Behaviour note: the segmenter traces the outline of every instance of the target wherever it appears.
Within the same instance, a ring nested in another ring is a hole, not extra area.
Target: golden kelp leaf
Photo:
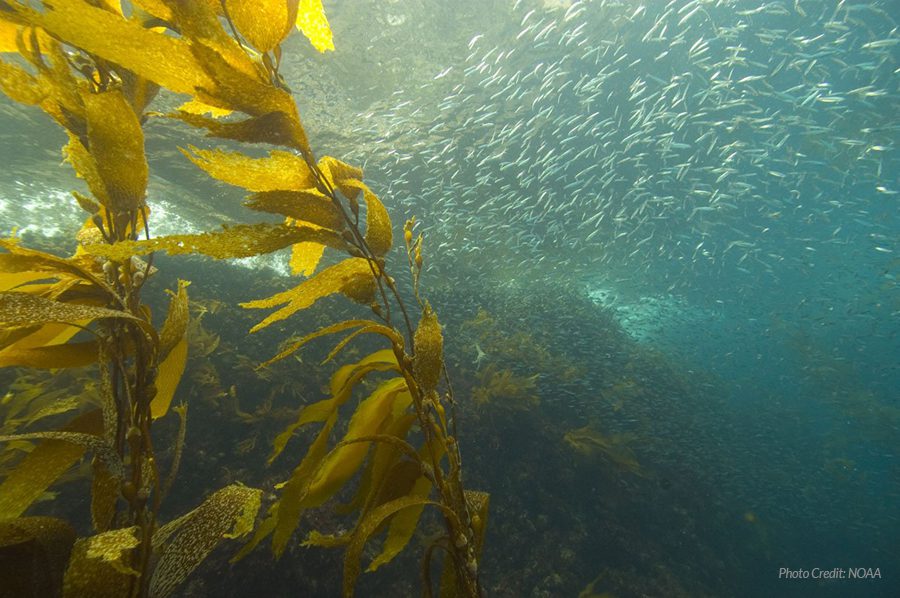
[[[361,279],[366,278],[372,279],[371,270],[368,261],[363,258],[349,258],[325,269],[291,289],[263,299],[239,304],[245,308],[268,308],[287,303],[287,305],[273,313],[252,328],[250,332],[255,332],[287,317],[300,310],[308,308],[321,298],[337,293],[342,293],[347,288]]]
[[[436,389],[443,367],[443,341],[441,327],[435,313],[426,302],[421,319],[414,335],[414,345],[413,368],[416,380],[421,386],[424,393],[429,394]]]
[[[0,578],[2,582],[2,594],[9,597],[42,596],[52,597],[62,596],[63,576],[76,536],[75,530],[64,520],[51,517],[23,517],[0,522]]]
[[[355,384],[369,373],[375,371],[384,371],[399,370],[396,357],[391,349],[385,349],[368,355],[356,363],[341,367],[332,377],[331,383],[332,397],[306,406],[300,412],[297,420],[275,438],[273,451],[268,460],[269,464],[279,455],[297,428],[308,423],[319,422],[324,422],[338,410],[349,398]]]
[[[0,347],[5,348],[9,347],[16,350],[27,349],[36,349],[52,345],[60,345],[66,343],[90,322],[87,320],[71,324],[60,324],[55,322],[32,328],[15,328],[16,333],[21,332],[25,334],[12,334],[14,330],[6,330],[0,340]]]
[[[137,20],[126,20],[121,16],[93,6],[86,2],[74,0],[58,0],[53,2],[52,8],[41,12],[15,6],[16,13],[32,24],[40,26],[56,37],[70,44],[121,66],[174,92],[194,95],[197,88],[211,89],[216,85],[211,77],[203,70],[191,51],[189,44],[182,39],[144,28]]]
[[[367,208],[367,223],[365,237],[366,243],[375,256],[384,256],[392,247],[392,224],[389,214],[381,201],[363,182],[356,179],[347,179],[342,182],[341,190],[347,196],[345,189],[362,189]]]
[[[0,53],[18,53],[18,49],[17,38],[20,25],[4,19],[3,14],[0,12]]]
[[[292,275],[299,275],[308,277],[314,273],[324,254],[325,245],[312,242],[303,242],[292,245],[291,250],[290,267]]]
[[[219,29],[232,46],[227,57],[222,53],[226,50],[221,46],[210,47],[200,42],[192,44],[191,50],[214,82],[214,86],[197,91],[196,96],[205,103],[243,112],[252,116],[260,116],[272,113],[283,113],[285,117],[269,124],[279,126],[281,130],[271,131],[274,137],[307,155],[313,155],[302,127],[296,106],[290,93],[272,84],[269,75],[262,66],[250,60],[246,53]],[[199,4],[200,3],[186,3],[181,6]]]
[[[383,349],[370,354],[354,364],[349,364],[338,369],[332,377],[330,384],[331,395],[336,396],[352,387],[358,381],[360,373],[364,374],[370,371],[383,371],[398,368],[397,358],[392,349]]]
[[[97,0],[96,5],[104,8],[109,11],[124,17],[123,13],[120,0]]]
[[[80,207],[92,215],[100,212],[101,206],[95,200],[76,191],[72,191],[71,193]],[[78,236],[85,234],[90,230],[92,235],[95,231],[99,235],[99,230],[93,222],[92,218],[87,218],[83,224],[77,235]]]
[[[6,62],[0,61],[0,91],[15,101],[29,105],[37,105],[46,98],[48,92],[42,88],[38,80],[33,76],[18,66]],[[5,21],[0,20],[0,28]],[[0,37],[4,32],[0,31]]]
[[[421,506],[432,505],[439,507],[447,514],[448,510],[439,503],[414,496],[406,496],[381,505],[369,512],[366,516],[357,526],[345,552],[344,562],[343,595],[347,598],[352,598],[356,581],[360,573],[360,560],[364,546],[369,537],[378,529],[387,518],[404,509]]]
[[[135,570],[131,568],[126,557],[126,553],[139,545],[139,527],[133,527],[114,530],[85,538],[86,544],[85,556],[90,559],[99,559],[111,565],[113,569],[122,573],[137,574]]]
[[[160,332],[159,353],[159,358],[164,359],[180,340],[184,338],[189,323],[189,302],[186,288],[190,285],[190,281],[178,280],[177,289],[171,296],[167,314],[162,328]]]
[[[88,433],[64,431],[44,431],[4,435],[0,436],[0,442],[23,440],[59,440],[69,442],[93,451],[95,458],[101,460],[108,469],[111,474],[121,478],[125,475],[121,459],[109,442],[103,437]]]
[[[83,455],[85,447],[60,440],[45,440],[36,446],[13,471],[9,473],[0,485],[0,519],[18,517],[36,500],[74,463]],[[78,416],[63,428],[65,431],[98,434],[102,434],[102,418],[99,410],[95,409]]]
[[[376,322],[369,320],[346,320],[320,329],[308,335],[289,345],[274,357],[261,365],[261,367],[267,366],[293,353],[312,340],[330,334],[336,333],[351,328],[363,326],[370,324],[376,324]]]
[[[420,465],[417,460],[399,460],[403,454],[416,456],[415,450],[407,450],[400,444],[385,442],[379,442],[374,448],[373,455],[368,459],[353,499],[349,502],[336,508],[337,514],[348,514],[354,511],[367,512],[373,507],[406,493],[420,473]],[[392,416],[392,420],[383,432],[382,436],[395,438],[403,443],[411,427],[417,421],[414,413],[399,414],[395,412]],[[401,488],[401,493],[391,496],[385,500],[377,500],[383,491],[390,488]],[[400,476],[400,481],[391,477],[395,475]],[[406,480],[410,480],[408,485],[404,485]]]
[[[323,53],[328,50],[334,50],[332,33],[320,0],[300,0],[296,23],[297,27],[309,40],[315,49]]]
[[[91,512],[93,529],[99,532],[108,531],[111,526],[115,512],[116,503],[120,493],[121,480],[110,473],[103,463],[98,460],[94,460],[92,469]]]
[[[207,114],[214,118],[220,118],[228,115],[232,113],[232,110],[223,109],[205,104],[195,99],[193,99],[185,103],[178,107],[178,111],[189,114],[201,116]],[[170,114],[169,117],[178,117],[177,113],[175,114]]]
[[[336,230],[342,230],[344,226],[343,216],[328,197],[314,188],[298,191],[276,191],[262,192],[252,195],[245,201],[244,205],[256,211],[278,214],[294,219],[292,223],[301,226],[306,223],[311,223],[321,227]]]
[[[328,447],[328,438],[337,420],[337,411],[332,411],[325,420],[325,424],[311,445],[301,462],[294,470],[291,476],[284,486],[274,514],[275,520],[272,529],[273,536],[272,545],[273,551],[276,557],[280,557],[284,550],[288,541],[299,523],[301,515],[304,509],[300,501],[307,489],[313,473],[327,453]]]
[[[193,234],[172,235],[137,241],[123,241],[110,245],[105,244],[91,245],[84,248],[93,255],[105,257],[115,260],[123,260],[134,255],[141,255],[163,250],[172,255],[198,253],[218,259],[250,257],[278,250],[298,242],[311,241],[342,249],[345,245],[340,235],[333,231],[319,228],[260,223],[252,225],[239,225],[224,227],[222,231]]]
[[[67,323],[106,318],[120,318],[141,321],[127,312],[104,308],[70,303],[64,303],[43,298],[26,293],[11,291],[13,292],[0,292],[0,324],[7,326],[26,326],[48,322],[63,322]]]
[[[402,347],[403,339],[394,328],[382,324],[374,323],[370,323],[352,332],[335,346],[321,363],[324,364],[331,360],[350,342],[357,336],[363,334],[379,334],[391,341],[392,345]]]
[[[102,205],[111,206],[104,181],[94,158],[87,147],[83,144],[81,138],[71,131],[67,131],[69,141],[63,148],[63,154],[66,160],[71,164],[77,175],[85,181],[91,192]]]
[[[84,406],[84,398],[76,395],[57,399],[28,416],[23,423],[28,426],[44,418],[53,416],[72,411]]]
[[[239,484],[233,484],[217,491],[208,497],[199,507],[158,529],[153,538],[154,551],[159,555],[157,564],[150,582],[150,595],[159,598],[169,596],[223,539],[240,537],[252,531],[253,523],[261,503],[262,491]]]
[[[139,15],[135,14],[134,17],[140,17],[141,22],[145,24],[152,18],[167,22],[171,22],[173,19],[172,9],[168,6],[167,0],[132,0],[133,9],[133,13],[144,13]]]
[[[46,272],[37,271],[33,272],[31,271],[11,272],[3,272],[5,260],[2,258],[7,257],[5,254],[0,254],[0,291],[9,291],[21,286],[37,280],[43,280],[49,278]]]
[[[186,336],[181,339],[169,353],[165,359],[160,363],[156,382],[157,394],[152,400],[150,405],[152,418],[156,419],[165,415],[174,396],[185,369],[188,352],[188,342]]]
[[[215,113],[212,117],[182,111],[168,114],[165,116],[180,120],[194,127],[207,129],[207,136],[253,143],[264,143],[274,145],[280,145],[300,149],[297,145],[295,134],[295,130],[298,125],[293,115],[280,111],[275,111],[239,120],[221,121]],[[209,107],[220,112],[231,112],[225,110]]]
[[[333,496],[354,474],[362,463],[369,449],[369,442],[356,442],[351,444],[339,445],[333,449],[317,469],[302,500],[303,505],[307,507],[319,506]],[[404,378],[396,377],[381,383],[368,398],[361,402],[352,416],[342,443],[362,437],[370,436],[379,432],[385,420],[391,412],[395,400],[411,401]]]
[[[359,186],[344,185],[350,181],[355,181],[360,184],[363,174],[362,169],[350,165],[330,156],[323,156],[319,161],[317,165],[331,186],[340,189],[342,193],[350,199],[356,199],[359,192]]]
[[[160,91],[161,87],[156,83],[145,78],[139,76],[130,71],[120,70],[116,73],[122,78],[122,92],[134,113],[143,120],[145,111],[148,106]]]
[[[64,596],[88,596],[100,598],[112,598],[127,595],[132,578],[139,573],[130,567],[131,553],[139,544],[140,527],[116,529],[85,538],[77,539],[64,578]]]
[[[46,278],[69,278],[73,277],[89,285],[93,286],[98,294],[103,294],[102,299],[114,299],[115,291],[103,280],[92,272],[88,263],[79,259],[64,259],[51,254],[19,246],[14,239],[0,239],[0,247],[10,252],[5,254],[0,254],[0,272],[8,274],[30,272],[43,272],[47,274]],[[0,282],[5,281],[5,276],[0,274]],[[0,288],[7,285],[0,283]]]
[[[281,43],[291,30],[297,17],[298,0],[225,0],[224,5],[229,18],[241,35],[255,48],[262,53],[268,52]]]
[[[131,106],[119,89],[98,93],[82,93],[87,119],[87,134],[90,146],[90,151],[105,187],[108,200],[106,206],[114,213],[135,211],[143,205],[148,175],[148,167],[144,151],[144,139],[141,125]]]
[[[209,175],[224,182],[256,192],[287,190],[301,190],[315,187],[315,179],[303,158],[289,152],[274,150],[266,158],[253,158],[237,152],[227,152],[220,150],[203,150],[190,146],[188,150],[181,149],[182,153]]]
[[[84,342],[18,349],[15,345],[4,349],[0,352],[0,367],[8,367],[12,366],[48,369],[76,367],[81,367],[97,361],[98,351],[97,341],[86,341]]]
[[[381,566],[388,563],[402,551],[412,538],[424,508],[424,504],[418,504],[407,508],[394,515],[389,525],[387,534],[381,551],[370,564],[365,571],[372,572]],[[407,497],[426,499],[432,490],[432,483],[426,477],[420,476],[416,481],[414,487]]]

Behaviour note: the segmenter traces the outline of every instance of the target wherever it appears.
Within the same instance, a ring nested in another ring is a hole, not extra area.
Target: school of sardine
[[[418,215],[437,251],[451,260],[483,260],[490,268],[533,276],[550,273],[565,277],[654,278],[670,293],[688,292],[701,278],[707,290],[718,276],[724,281],[713,293],[753,292],[760,284],[777,284],[838,256],[847,277],[851,255],[865,263],[896,264],[898,229],[896,213],[900,176],[897,148],[900,131],[900,36],[897,6],[890,2],[713,0],[528,2],[516,0],[495,15],[508,23],[468,34],[458,60],[436,66],[431,80],[420,82],[416,94],[402,89],[361,117],[348,138],[377,140],[378,153],[359,152],[382,195]],[[442,97],[436,104],[424,104],[416,97],[433,97],[437,89]],[[735,288],[735,273],[745,275],[745,288]]]

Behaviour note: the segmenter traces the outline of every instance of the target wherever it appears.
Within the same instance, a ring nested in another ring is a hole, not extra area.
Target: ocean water
[[[466,484],[491,493],[491,513],[481,569],[487,596],[900,596],[900,253],[900,34],[897,2],[812,0],[485,0],[325,1],[337,51],[318,55],[299,34],[288,40],[283,68],[315,150],[364,167],[367,184],[382,198],[396,226],[414,214],[425,237],[423,287],[445,326],[447,361],[457,397]],[[237,262],[159,256],[160,275],[147,299],[162,312],[163,288],[187,277],[203,330],[219,339],[207,356],[194,351],[182,389],[194,409],[186,446],[200,447],[183,469],[166,511],[173,517],[228,480],[271,489],[299,460],[305,440],[272,468],[263,466],[272,440],[299,405],[319,399],[329,370],[315,366],[318,348],[262,378],[246,365],[271,357],[284,337],[312,330],[320,320],[355,313],[339,302],[252,338],[246,332],[258,319],[235,305],[288,287],[285,254]],[[83,216],[67,191],[83,187],[59,156],[64,137],[44,115],[0,98],[0,224],[32,246],[66,249]],[[241,191],[211,182],[177,151],[179,145],[207,143],[186,128],[156,117],[147,126],[153,235],[198,231],[258,217],[240,206]],[[339,595],[341,562],[337,553],[299,547],[275,562],[264,547],[233,567],[218,552],[182,590],[183,595]],[[418,552],[412,549],[397,562],[361,579],[358,595],[394,596],[418,593]],[[519,383],[487,392],[502,371]],[[587,429],[594,440],[580,446],[571,432]],[[172,97],[161,97],[157,111],[178,105]],[[406,257],[393,253],[398,273]]]

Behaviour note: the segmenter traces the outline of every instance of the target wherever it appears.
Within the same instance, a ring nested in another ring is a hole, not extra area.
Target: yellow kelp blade
[[[300,0],[296,26],[309,40],[315,49],[323,53],[328,50],[334,50],[332,33],[323,8],[321,0]]]
[[[3,18],[3,13],[0,13],[0,53],[18,53],[17,37],[19,34],[20,25],[9,21]]]
[[[140,528],[135,526],[105,532],[76,541],[65,576],[63,596],[127,596],[133,577],[139,574],[130,565],[132,551],[139,545]]]
[[[53,2],[52,9],[41,12],[19,6],[14,7],[15,12],[30,23],[41,27],[66,42],[121,66],[174,92],[194,95],[196,89],[213,89],[216,85],[212,78],[202,69],[186,41],[169,35],[144,28],[138,20],[126,20],[120,15],[92,6],[89,2],[74,0],[58,0]]]
[[[240,141],[250,143],[262,143],[285,146],[302,150],[302,147],[297,147],[297,140],[294,134],[299,122],[295,120],[295,115],[281,111],[276,111],[265,113],[240,120],[220,120],[215,113],[212,117],[183,111],[166,114],[167,117],[180,120],[194,127],[208,130],[207,136]],[[209,106],[219,113],[229,111]]]
[[[69,141],[63,148],[63,154],[65,158],[72,166],[78,177],[85,181],[92,195],[97,198],[100,204],[111,207],[111,203],[109,198],[104,180],[97,165],[97,161],[91,153],[89,147],[85,146],[80,136],[71,131],[67,131]]]
[[[331,199],[314,188],[297,191],[274,191],[262,192],[251,195],[243,204],[254,210],[263,212],[283,215],[292,219],[291,223],[300,226],[309,223],[332,230],[342,230],[344,226],[344,217]]]
[[[0,60],[0,90],[15,101],[29,105],[35,105],[40,103],[48,96],[48,91],[42,87],[37,79],[20,67]],[[0,26],[4,22],[0,21]]]
[[[145,330],[149,328],[149,324],[126,312],[106,308],[54,301],[26,293],[14,292],[0,292],[0,325],[14,327],[27,326],[49,322],[60,322],[69,323],[95,319],[112,318],[127,319],[140,323]]]
[[[152,419],[156,419],[165,415],[173,398],[184,371],[188,354],[188,340],[186,335],[189,318],[187,287],[190,283],[179,279],[177,291],[172,294],[166,319],[160,333],[158,378],[155,382],[157,393],[150,403]]]
[[[372,456],[368,459],[353,499],[347,503],[336,508],[338,514],[348,514],[354,511],[366,512],[375,506],[404,494],[409,489],[420,474],[420,464],[415,460],[400,460],[403,454],[402,445],[388,442],[379,442],[375,447]],[[409,430],[416,421],[416,416],[412,413],[393,413],[391,422],[381,435],[400,440],[407,437]],[[401,494],[395,494],[383,500],[378,499],[386,489],[400,489]],[[416,455],[414,449],[411,455]]]
[[[92,464],[91,489],[91,515],[93,530],[103,533],[111,528],[116,510],[116,504],[121,493],[122,480],[110,473],[102,461],[94,460]]]
[[[376,432],[390,412],[394,401],[403,399],[405,393],[407,402],[412,400],[405,391],[405,379],[396,378],[381,385],[357,410],[352,419],[345,441],[349,439],[351,443],[340,444],[326,455],[327,441],[337,416],[337,408],[349,398],[352,386],[368,372],[381,367],[378,361],[370,360],[364,368],[358,368],[339,395],[304,409],[298,424],[324,419],[326,423],[301,463],[295,470],[283,489],[277,513],[277,522],[274,530],[273,549],[277,556],[281,554],[289,538],[299,523],[301,515],[306,509],[319,506],[326,501],[349,480],[362,463],[368,450],[368,442],[352,442],[353,439]],[[288,440],[282,436],[282,443]]]
[[[274,519],[271,529],[273,534],[272,548],[276,557],[280,557],[284,550],[288,541],[299,523],[303,508],[300,501],[306,490],[312,475],[327,453],[328,449],[328,438],[337,420],[337,411],[332,411],[325,420],[325,424],[308,450],[301,462],[294,470],[291,476],[282,489],[280,498],[277,504],[277,510],[273,513]]]
[[[412,538],[425,505],[424,503],[407,507],[393,516],[389,525],[387,534],[381,551],[373,560],[367,568],[366,572],[373,572],[382,565],[387,564],[402,551]],[[432,490],[432,482],[427,478],[421,475],[416,481],[411,492],[406,496],[413,498],[426,499]]]
[[[433,505],[442,509],[445,514],[452,515],[442,504],[415,496],[405,496],[379,506],[366,515],[356,528],[345,552],[344,561],[343,594],[344,598],[352,598],[355,584],[361,570],[360,561],[365,544],[369,537],[378,529],[387,518],[405,509],[415,507],[423,507],[427,505]]]
[[[254,48],[263,53],[270,51],[278,45],[290,32],[297,17],[298,4],[299,0],[224,0],[224,5],[228,16],[237,30]]]
[[[300,412],[297,420],[280,433],[275,439],[273,451],[268,460],[269,464],[280,454],[293,434],[299,427],[308,423],[319,422],[324,422],[338,410],[349,398],[356,383],[372,371],[398,371],[399,367],[395,356],[392,350],[386,349],[368,355],[356,363],[344,366],[337,371],[332,378],[331,384],[332,394],[330,398],[305,406]]]
[[[75,277],[95,286],[106,293],[108,298],[113,299],[116,293],[107,283],[96,276],[84,263],[74,259],[65,259],[43,252],[22,247],[13,239],[0,239],[0,248],[7,250],[8,254],[0,254],[0,273],[45,272],[49,278]],[[0,281],[5,278],[0,274]]]
[[[171,297],[166,318],[160,333],[159,358],[163,360],[185,335],[189,320],[189,303],[186,288],[190,285],[190,281],[179,280],[177,289],[173,294],[170,290]]]
[[[348,294],[348,289],[356,290],[353,285],[373,280],[369,262],[363,258],[350,258],[323,270],[291,289],[264,299],[239,304],[245,308],[268,308],[287,303],[287,305],[273,313],[252,328],[252,333],[286,318],[300,310],[308,308],[321,298],[337,293]]]
[[[289,152],[274,150],[265,158],[252,158],[238,152],[228,152],[221,150],[204,150],[189,146],[188,150],[181,149],[182,153],[213,178],[255,192],[290,190],[301,190],[315,187],[316,180],[303,158]]]
[[[293,275],[306,276],[310,276],[314,273],[324,254],[325,246],[314,242],[302,242],[293,245],[291,248],[291,256],[289,264]]]
[[[371,323],[353,332],[339,342],[329,353],[321,363],[324,364],[331,360],[350,342],[357,336],[364,334],[379,334],[391,341],[392,345],[402,347],[403,339],[394,328],[381,324],[375,323]]]
[[[353,180],[357,181],[361,181],[363,174],[362,169],[355,167],[330,156],[323,156],[319,161],[317,165],[331,186],[340,189],[342,193],[350,199],[356,200],[360,188],[351,186],[344,186],[345,182]]]
[[[87,121],[87,136],[90,146],[90,152],[104,186],[108,200],[107,208],[114,213],[134,212],[143,205],[148,176],[148,167],[144,151],[144,135],[138,116],[119,89],[100,93],[82,93]]]
[[[84,454],[86,447],[61,440],[48,439],[38,444],[0,484],[0,519],[18,517]],[[76,417],[63,428],[65,431],[85,433],[98,435],[102,433],[102,417],[99,409],[95,409]]]
[[[373,254],[377,256],[383,256],[392,248],[392,224],[389,214],[381,201],[362,181],[355,179],[344,179],[341,184],[341,191],[347,196],[350,189],[362,189],[367,208],[367,222],[365,236],[366,242]]]
[[[159,366],[156,383],[157,393],[150,403],[152,419],[156,419],[166,414],[177,389],[179,383],[184,372],[188,353],[188,342],[186,337],[182,337]]]
[[[288,356],[296,351],[309,342],[319,337],[343,331],[352,328],[361,327],[370,324],[376,324],[376,322],[369,320],[346,320],[320,329],[308,335],[307,335],[285,347],[278,355],[263,363],[260,367],[265,367]]]
[[[96,361],[98,357],[98,345],[96,341],[86,341],[84,342],[18,349],[15,345],[0,351],[0,367],[28,367],[44,369],[50,369],[86,366]]]
[[[395,354],[392,349],[384,349],[368,355],[356,363],[341,367],[332,377],[330,384],[331,395],[336,396],[341,393],[346,391],[356,383],[360,374],[375,370],[384,371],[387,369],[397,369],[397,359]]]
[[[165,598],[173,592],[222,540],[242,537],[251,531],[261,503],[262,491],[239,484],[232,484],[213,493],[201,505],[185,515],[160,527],[152,537],[154,552],[159,557],[150,582],[149,594],[157,598]]]
[[[172,235],[137,241],[121,241],[114,244],[96,244],[85,247],[86,251],[93,255],[121,261],[136,255],[142,255],[158,251],[165,251],[171,255],[197,253],[218,259],[250,257],[272,252],[299,242],[312,241],[336,248],[343,248],[345,244],[341,236],[336,232],[320,228],[261,223],[257,224],[229,226],[220,231],[195,234]]]
[[[232,111],[205,104],[195,99],[187,102],[178,107],[178,110],[188,114],[201,116],[207,114],[214,118],[220,118],[228,115],[232,113]],[[178,115],[169,115],[173,117]]]
[[[328,455],[316,471],[302,502],[307,507],[319,506],[330,498],[354,475],[364,460],[369,449],[369,442],[357,442],[337,447]],[[408,405],[411,401],[404,378],[397,377],[384,382],[375,389],[369,397],[361,402],[352,416],[342,442],[373,435],[379,432],[392,409],[395,401],[400,401]]]

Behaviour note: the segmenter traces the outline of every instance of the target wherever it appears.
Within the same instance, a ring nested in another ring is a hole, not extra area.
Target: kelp
[[[506,406],[516,409],[526,409],[536,406],[539,402],[539,398],[536,393],[538,374],[528,376],[520,375],[507,368],[500,368],[492,363],[479,370],[476,378],[478,385],[472,390],[472,398],[475,403],[496,405],[501,402]]]
[[[438,542],[447,549],[440,589],[446,595],[479,596],[478,566],[487,499],[475,503],[463,484],[461,458],[455,437],[454,400],[443,364],[443,331],[437,316],[420,292],[425,237],[413,238],[414,219],[407,222],[404,235],[419,325],[386,267],[393,240],[391,217],[382,201],[363,181],[363,170],[327,155],[316,161],[280,66],[283,41],[295,24],[320,52],[334,47],[320,0],[204,1],[136,0],[125,13],[117,2],[63,0],[47,3],[4,2],[3,19],[15,25],[17,50],[32,70],[0,61],[0,89],[17,101],[38,105],[67,132],[66,158],[92,193],[74,198],[91,215],[79,235],[81,245],[73,258],[56,258],[3,241],[0,257],[0,320],[4,324],[0,358],[21,365],[75,364],[72,328],[94,335],[77,347],[90,350],[99,370],[99,432],[52,431],[7,435],[19,439],[41,439],[43,444],[81,442],[97,454],[93,475],[92,518],[97,534],[76,542],[65,583],[67,592],[96,595],[165,596],[172,592],[221,539],[250,533],[260,502],[260,491],[233,485],[212,494],[199,508],[167,524],[157,524],[156,513],[177,467],[184,438],[184,410],[170,476],[161,475],[152,449],[151,424],[168,412],[184,370],[189,341],[187,285],[179,282],[161,328],[156,327],[140,297],[157,250],[172,254],[199,253],[217,259],[253,256],[291,247],[290,270],[308,278],[274,296],[243,302],[243,308],[275,309],[251,329],[251,333],[284,320],[328,296],[342,295],[370,309],[373,317],[335,323],[284,348],[270,363],[325,335],[346,332],[325,358],[335,361],[349,344],[364,335],[380,340],[382,347],[338,368],[331,377],[329,398],[302,407],[296,420],[275,439],[270,461],[285,451],[296,430],[314,424],[319,431],[241,554],[271,535],[275,554],[282,554],[308,509],[326,504],[359,477],[354,499],[343,508],[357,518],[349,534],[307,533],[310,542],[345,547],[344,595],[353,594],[365,543],[384,529],[386,537],[369,571],[388,563],[411,542],[425,506],[437,508],[446,530]],[[150,236],[152,221],[145,199],[148,174],[142,127],[151,101],[159,89],[190,97],[180,110],[169,115],[216,138],[278,146],[261,157],[230,149],[180,148],[184,155],[212,178],[247,190],[246,208],[285,219],[281,224],[244,224],[188,235]],[[45,488],[75,453],[46,460]],[[319,270],[326,248],[342,256]],[[345,429],[342,437],[332,444],[334,430]]]

